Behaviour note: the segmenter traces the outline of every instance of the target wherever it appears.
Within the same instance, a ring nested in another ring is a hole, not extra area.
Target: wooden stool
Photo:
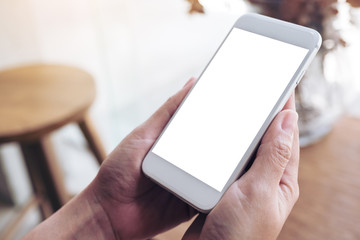
[[[16,142],[20,144],[35,195],[43,217],[46,218],[68,201],[70,197],[66,190],[61,171],[59,169],[49,142],[49,134],[63,126],[70,123],[77,123],[84,135],[99,164],[105,157],[105,152],[92,126],[87,113],[95,97],[95,88],[93,78],[87,73],[74,67],[54,65],[32,65],[7,70],[0,72],[0,143]]]

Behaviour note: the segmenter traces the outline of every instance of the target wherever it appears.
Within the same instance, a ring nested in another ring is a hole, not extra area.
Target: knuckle
[[[264,184],[264,182],[260,181],[255,181],[257,180],[259,176],[257,174],[253,176],[253,184],[249,185],[244,189],[241,190],[245,193],[245,195],[249,197],[249,199],[267,199],[273,195],[273,190],[268,184]],[[246,182],[245,184],[242,185],[246,185]]]
[[[287,192],[286,194],[288,201],[294,205],[297,201],[299,198],[300,193],[299,189],[299,185],[297,183],[295,184],[287,185],[286,188],[286,192]]]
[[[292,151],[290,144],[288,142],[284,141],[277,139],[279,140],[274,141],[274,143],[272,147],[271,156],[272,154],[271,158],[274,162],[274,164],[275,164],[283,169],[285,169],[286,166],[288,162],[291,157]]]

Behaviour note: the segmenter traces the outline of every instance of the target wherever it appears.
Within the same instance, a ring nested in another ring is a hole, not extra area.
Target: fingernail
[[[291,136],[294,134],[295,129],[297,125],[298,115],[295,111],[290,110],[286,110],[286,114],[282,122],[281,127],[285,132]]]

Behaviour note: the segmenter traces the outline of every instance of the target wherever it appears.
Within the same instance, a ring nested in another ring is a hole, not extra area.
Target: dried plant
[[[334,22],[338,17],[341,11],[340,7],[343,7],[346,2],[353,8],[360,7],[360,0],[293,0],[247,0],[252,4],[259,7],[261,13],[270,16],[298,24],[316,29],[323,37],[324,42],[329,39],[333,40],[332,44],[326,44],[325,47],[335,47],[339,45],[344,46],[348,43],[345,40]],[[349,17],[349,24],[351,24],[351,20]]]
[[[190,4],[189,14],[190,13],[204,13],[204,9],[203,5],[198,1],[200,0],[187,0]]]
[[[327,47],[345,46],[347,43],[333,24],[337,17],[340,11],[339,6],[346,1],[352,8],[360,8],[360,0],[244,0],[259,8],[259,12],[266,15],[313,28],[320,32],[324,40],[331,39],[332,43],[324,45]],[[190,13],[204,13],[204,8],[198,0],[187,0],[190,4]]]
[[[316,135],[324,134],[324,126],[326,126],[337,118],[336,116],[340,114],[341,88],[327,82],[325,75],[325,60],[328,54],[337,49],[344,48],[351,44],[351,39],[347,39],[347,31],[353,24],[351,14],[351,9],[360,7],[360,0],[248,0],[253,6],[257,6],[260,13],[315,29],[322,35],[323,43],[319,53],[317,56],[319,60],[315,65],[317,69],[312,68],[313,71],[308,72],[304,79],[296,90],[296,102],[299,115],[300,136],[304,139],[308,138],[308,143],[314,140]],[[326,131],[332,128],[328,127]]]

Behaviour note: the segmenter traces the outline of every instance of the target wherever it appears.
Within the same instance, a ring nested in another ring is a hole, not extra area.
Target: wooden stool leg
[[[95,156],[97,160],[100,165],[104,160],[106,156],[106,153],[102,144],[94,127],[89,117],[90,116],[85,116],[82,120],[78,121],[78,124],[86,139],[91,150]]]
[[[54,156],[49,140],[47,137],[29,142],[21,142],[20,144],[31,180],[33,188],[35,194],[40,197],[40,207],[42,215],[44,219],[48,217],[57,210],[68,200],[62,176]]]

